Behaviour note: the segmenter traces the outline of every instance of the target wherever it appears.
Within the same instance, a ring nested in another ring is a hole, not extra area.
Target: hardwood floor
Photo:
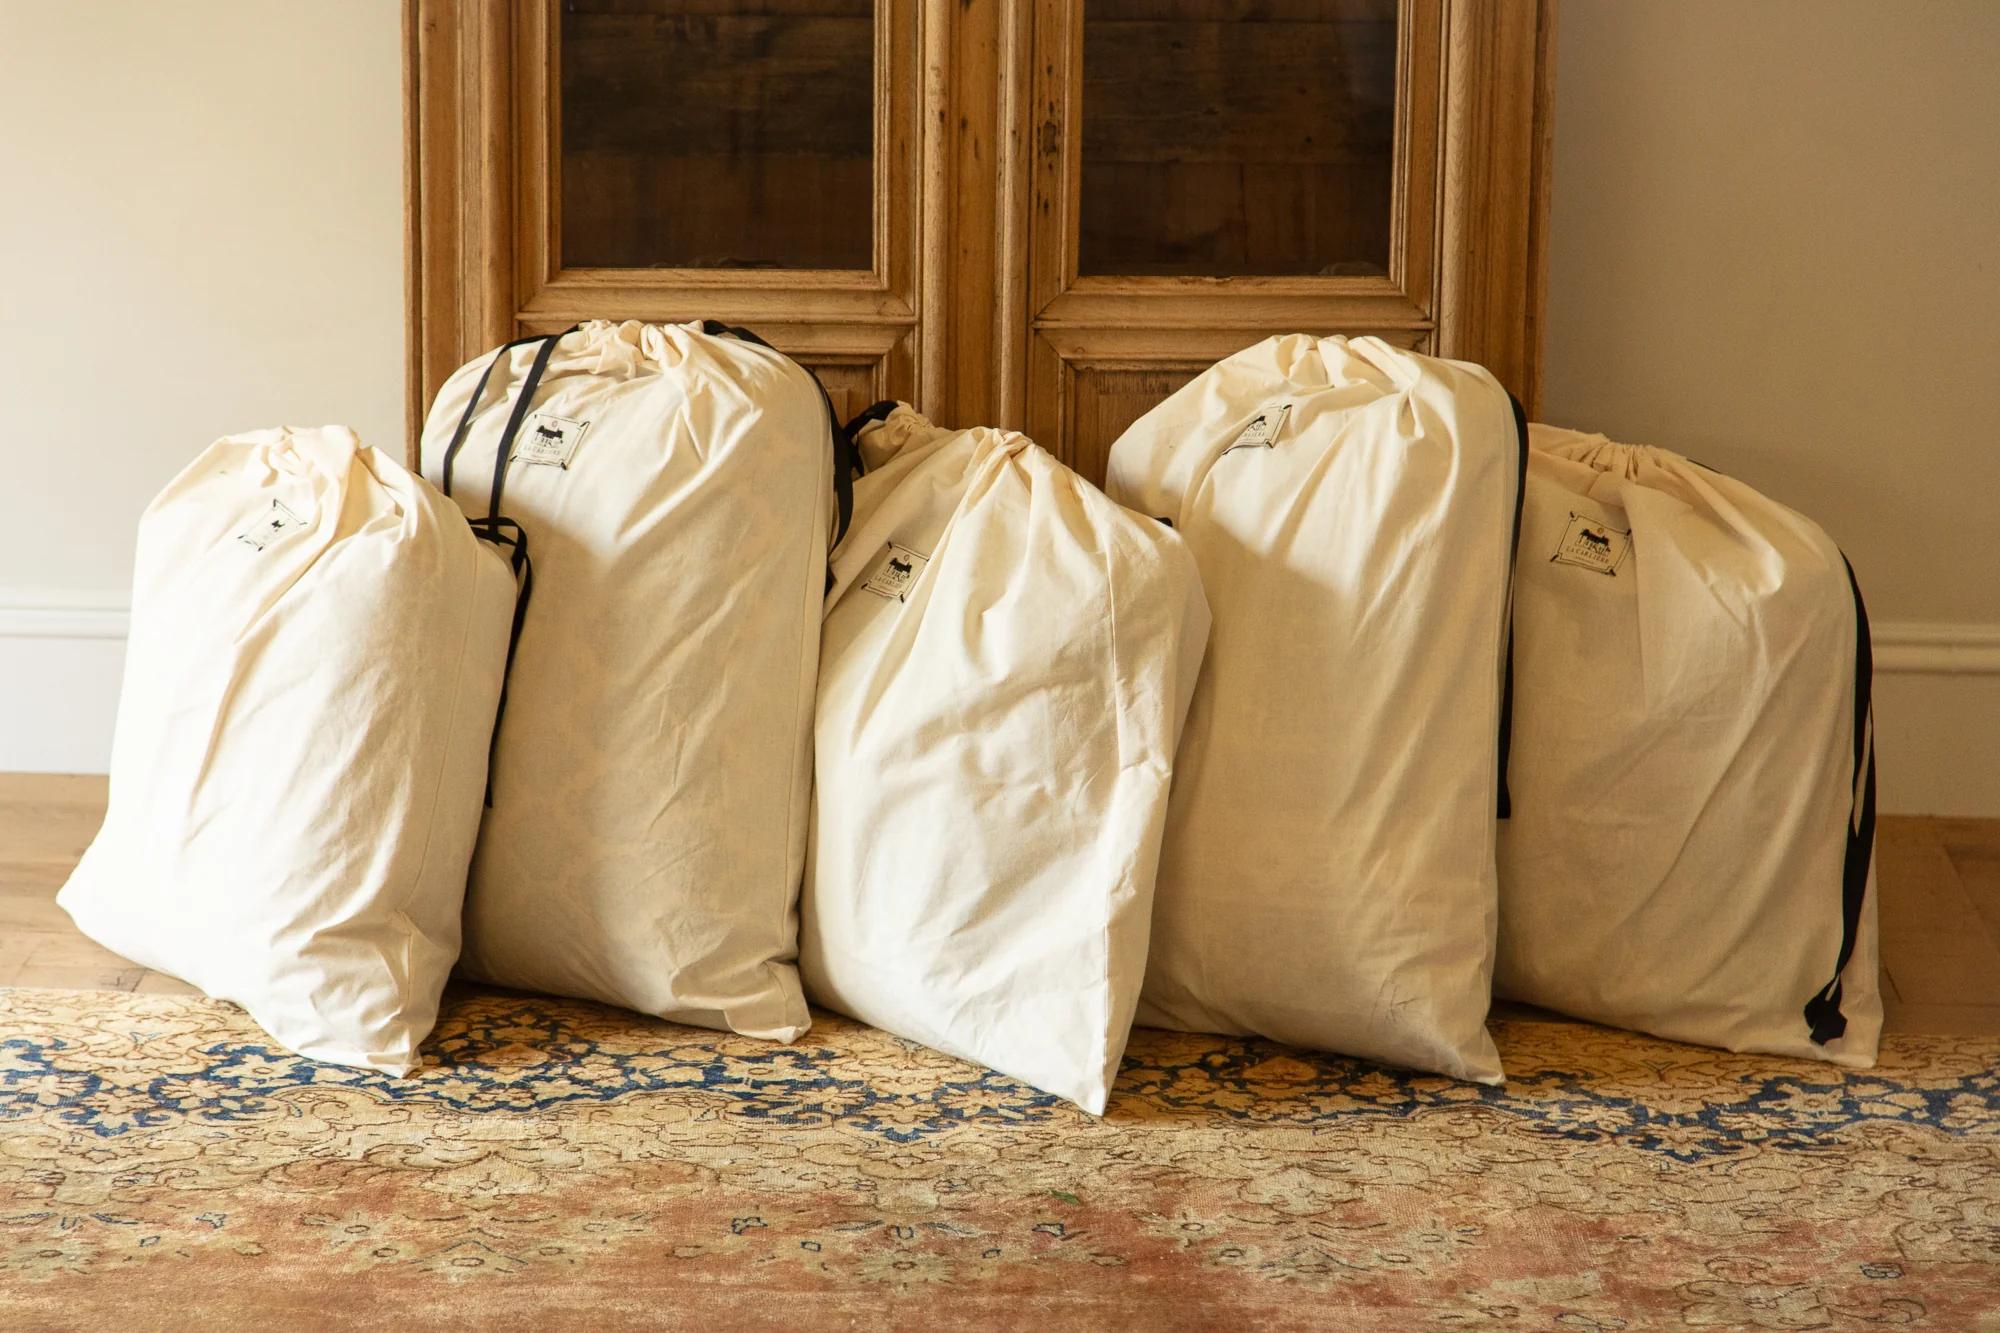
[[[2000,1036],[2000,820],[1893,817],[1880,821],[1878,864],[1883,970],[1890,1031]],[[175,979],[147,970],[99,947],[78,933],[53,898],[102,820],[105,784],[101,777],[0,774],[0,985],[173,993],[192,989]]]
[[[106,786],[104,777],[0,774],[0,986],[194,993],[185,983],[139,966],[100,947],[80,933],[54,898],[101,823]]]

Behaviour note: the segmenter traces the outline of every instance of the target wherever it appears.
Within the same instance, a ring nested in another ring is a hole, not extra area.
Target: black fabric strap
[[[1854,807],[1850,816],[1842,882],[1842,941],[1831,981],[1807,1002],[1803,1011],[1813,1041],[1822,1046],[1844,1035],[1848,1021],[1841,1011],[1843,973],[1853,956],[1874,853],[1876,814],[1876,772],[1872,732],[1872,640],[1865,603],[1851,564],[1843,557],[1854,604],[1856,635],[1853,734]]]
[[[859,434],[869,423],[885,420],[901,404],[896,400],[882,400],[870,406],[852,418],[843,429],[850,439],[858,441]]]
[[[761,346],[769,350],[777,350],[772,344],[748,328],[711,319],[703,319],[700,325],[701,331],[708,336],[729,336]]]
[[[819,389],[826,409],[832,438],[835,498],[837,506],[837,525],[831,545],[837,546],[844,538],[852,521],[853,503],[853,481],[863,473],[863,465],[853,437],[842,425],[825,388],[814,375],[814,382]]]
[[[1497,745],[1498,782],[1495,817],[1503,820],[1511,818],[1511,797],[1508,774],[1510,756],[1514,685],[1514,633],[1512,592],[1523,518],[1529,446],[1529,435],[1526,414],[1519,400],[1508,392],[1517,438],[1517,482],[1508,565],[1508,627]]]
[[[843,427],[824,386],[815,374],[807,370],[823,400],[832,436],[834,487],[837,509],[837,522],[832,544],[837,545],[844,537],[851,523],[853,504],[853,480],[863,472],[862,464],[850,430]],[[706,319],[699,324],[703,333],[710,336],[730,336],[776,352],[776,348],[756,333],[743,327]],[[832,576],[829,569],[828,579],[830,587]]]
[[[505,517],[469,520],[469,525],[476,536],[482,540],[511,550],[510,562],[517,582],[517,593],[503,675],[503,679],[489,745],[488,768],[485,796],[486,807],[491,807],[500,726],[505,712],[512,671],[533,589],[533,568],[529,557],[527,534],[516,521]]]
[[[516,393],[512,409],[497,443],[487,517],[489,521],[500,519],[499,508],[514,441],[528,413],[555,347],[566,333],[545,336],[533,361],[529,372]]]
[[[481,373],[442,460],[441,475],[441,489],[447,496],[451,495],[455,461],[468,436],[494,369],[514,348],[541,340],[548,335],[532,335],[506,343],[496,350]]]
[[[491,808],[498,741],[514,665],[533,588],[533,567],[529,558],[527,534],[518,522],[497,513],[510,451],[555,347],[575,326],[561,333],[531,336],[512,341],[497,349],[479,378],[444,457],[441,470],[442,490],[450,496],[455,461],[467,438],[492,372],[516,347],[540,342],[531,370],[516,393],[513,407],[496,446],[496,458],[487,516],[467,521],[477,538],[509,550],[517,590],[502,685],[490,740],[485,803]]]
[[[1851,961],[1856,946],[1870,873],[1873,867],[1877,812],[1877,777],[1872,732],[1872,637],[1865,601],[1851,564],[1841,555],[1852,598],[1856,634],[1852,731],[1852,778],[1853,804],[1848,822],[1841,886],[1842,938],[1831,979],[1804,1004],[1803,1012],[1812,1042],[1822,1046],[1845,1035],[1847,1021],[1842,1009],[1844,971]],[[1728,475],[1697,460],[1685,460],[1720,476]]]

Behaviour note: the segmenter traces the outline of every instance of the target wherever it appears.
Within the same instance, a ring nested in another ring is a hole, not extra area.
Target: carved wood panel
[[[1428,350],[1485,361],[1533,407],[1546,169],[1549,5],[1509,0],[1032,0],[570,0],[447,0],[406,0],[411,421],[462,361],[514,335],[592,318],[723,319],[751,327],[823,374],[844,409],[902,396],[943,423],[1020,426],[1093,477],[1122,424],[1201,366],[1271,332],[1372,332]]]

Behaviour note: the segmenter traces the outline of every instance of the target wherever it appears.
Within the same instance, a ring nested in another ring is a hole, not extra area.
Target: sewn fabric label
[[[284,533],[303,526],[305,521],[295,512],[274,498],[268,510],[246,530],[238,535],[237,539],[259,551],[263,550]]]
[[[1242,448],[1271,448],[1279,439],[1291,409],[1290,402],[1268,403],[1256,414],[1225,453]]]
[[[529,415],[516,436],[510,457],[517,461],[566,469],[590,423],[537,412]]]
[[[1572,511],[1552,562],[1575,566],[1613,577],[1631,550],[1630,531],[1617,529],[1600,521]]]
[[[886,599],[903,601],[927,564],[929,557],[901,544],[890,542],[887,547],[886,556],[863,585],[866,590]]]

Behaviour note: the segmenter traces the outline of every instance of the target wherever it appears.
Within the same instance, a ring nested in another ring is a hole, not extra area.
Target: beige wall
[[[0,403],[8,449],[0,490],[0,767],[102,767],[136,520],[147,500],[204,445],[224,433],[277,424],[351,423],[369,441],[400,452],[403,432],[399,7],[395,0],[0,0],[0,172],[7,203],[0,211]]]
[[[1819,520],[1851,556],[1885,647],[1878,716],[1888,809],[2000,814],[2000,601],[2000,4],[1979,0],[1884,5],[1874,0],[1560,0],[1545,418],[1680,450],[1742,478]]]
[[[0,403],[5,403],[10,477],[0,485],[0,587],[105,591],[128,586],[134,522],[147,499],[204,445],[223,433],[284,423],[349,422],[371,441],[397,451],[403,435],[399,8],[395,0],[91,0],[80,4],[0,0],[0,125],[5,313],[0,319]]]
[[[1624,438],[1672,446],[1734,473],[1820,520],[1851,555],[1876,613],[1886,619],[2000,622],[2000,66],[2000,5],[1984,0],[1883,6],[1878,0],[1561,0],[1545,415]]]

